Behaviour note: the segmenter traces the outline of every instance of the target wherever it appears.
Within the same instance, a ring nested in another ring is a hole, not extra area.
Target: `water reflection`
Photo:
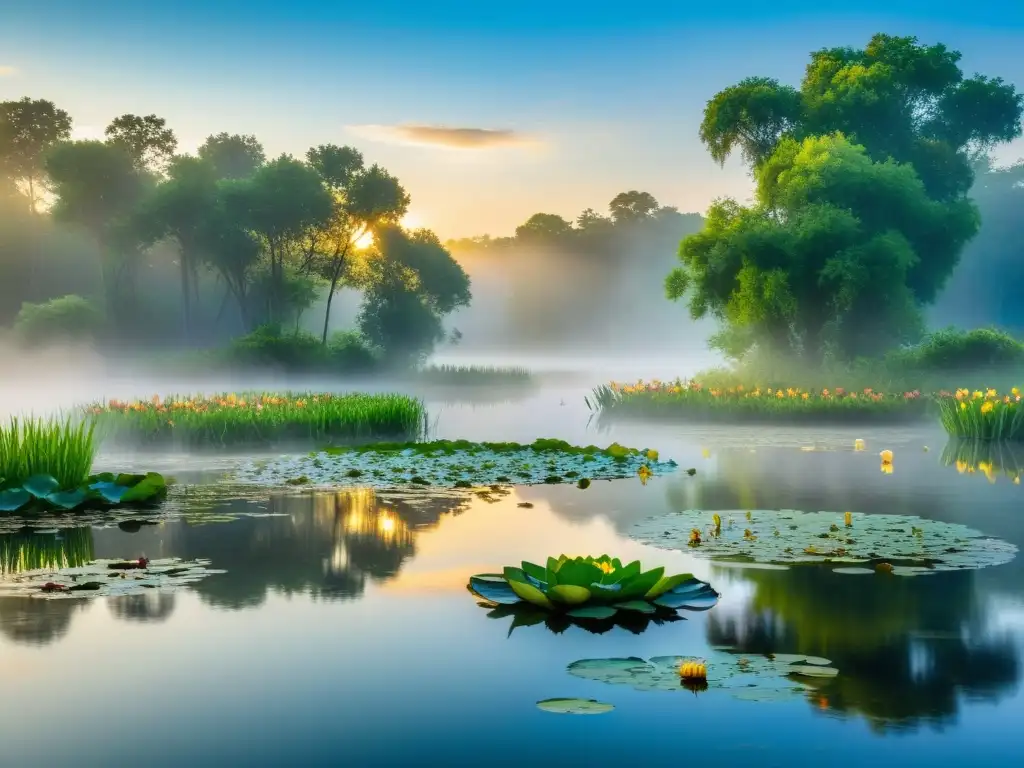
[[[875,730],[955,723],[963,697],[995,702],[1017,691],[1022,673],[1018,645],[1009,633],[991,631],[987,603],[970,573],[939,573],[926,577],[849,576],[812,566],[778,570],[744,570],[744,580],[754,588],[749,602],[739,611],[710,614],[707,638],[712,645],[732,645],[748,653],[788,652],[827,657],[842,671],[827,695],[816,699],[819,708],[834,713],[863,715]],[[715,567],[721,580],[727,578],[727,569]]]
[[[995,484],[1001,475],[1017,486],[1021,484],[1021,477],[1024,472],[1024,451],[1020,446],[1013,443],[986,441],[953,440],[946,444],[941,456],[943,465],[955,468],[960,475],[972,475],[978,472],[985,477],[989,483]]]
[[[175,607],[175,597],[174,593],[158,592],[148,592],[142,594],[122,596],[107,599],[107,606],[111,614],[118,619],[129,622],[164,622],[173,614]]]
[[[87,610],[90,603],[86,600],[46,600],[27,597],[0,597],[0,634],[12,642],[26,645],[39,646],[52,644],[67,634],[74,616]]]
[[[87,528],[67,528],[52,532],[39,533],[31,530],[0,534],[0,576],[10,576],[33,570],[79,567],[95,559],[92,532]]]

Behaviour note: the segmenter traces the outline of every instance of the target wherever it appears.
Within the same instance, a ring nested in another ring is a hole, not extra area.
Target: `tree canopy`
[[[828,348],[842,355],[870,354],[914,338],[922,326],[920,307],[934,300],[957,264],[961,251],[980,226],[979,214],[967,195],[973,179],[972,156],[1021,134],[1022,95],[998,78],[964,77],[958,65],[960,54],[941,45],[923,46],[914,38],[875,35],[864,49],[838,48],[814,52],[799,90],[764,77],[749,78],[720,92],[708,102],[699,136],[719,163],[738,150],[753,172],[756,188],[754,205],[742,206],[732,200],[718,200],[709,211],[705,230],[682,241],[679,254],[682,263],[665,282],[670,299],[688,298],[692,317],[714,316],[726,324],[715,344],[738,355],[757,342],[779,350],[796,350],[819,360]]]
[[[35,212],[39,193],[46,179],[45,166],[45,155],[54,145],[69,138],[72,122],[69,113],[57,108],[53,102],[25,97],[19,100],[0,103],[0,175],[24,187],[30,210]]]

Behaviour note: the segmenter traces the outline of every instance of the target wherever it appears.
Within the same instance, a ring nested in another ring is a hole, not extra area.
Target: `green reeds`
[[[419,439],[426,430],[426,412],[422,400],[399,394],[263,393],[242,393],[156,397],[146,401],[122,402],[114,400],[85,407],[85,411],[95,422],[102,435],[137,446],[212,448],[265,446],[298,441],[322,442],[340,440],[383,439]]]
[[[97,449],[97,443],[93,423],[67,418],[31,418],[21,419],[14,417],[6,425],[0,424],[0,488],[18,486],[33,475],[50,475],[58,481],[61,488],[75,488],[82,484],[89,475]]]
[[[440,365],[421,368],[417,373],[417,379],[426,384],[446,386],[487,386],[522,385],[532,382],[532,374],[528,369],[521,367]]]
[[[1024,408],[1018,388],[1014,387],[1009,394],[1001,394],[993,389],[971,392],[961,388],[954,395],[939,398],[940,419],[943,427],[950,436],[955,438],[975,440],[1024,441]]]

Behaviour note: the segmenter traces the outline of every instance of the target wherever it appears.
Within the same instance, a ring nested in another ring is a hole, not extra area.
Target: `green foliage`
[[[170,395],[164,398],[156,397],[149,401],[96,403],[84,407],[84,413],[94,420],[98,432],[130,446],[164,448],[171,446],[197,449],[278,445],[295,441],[323,442],[333,440],[420,436],[426,417],[421,400],[398,394],[264,393],[244,392],[203,396]]]
[[[109,144],[123,149],[131,158],[136,167],[141,171],[160,171],[174,156],[178,143],[173,131],[166,127],[166,120],[154,114],[143,116],[124,114],[114,119],[105,129],[105,135]]]
[[[19,487],[33,476],[49,476],[54,478],[59,488],[76,488],[88,477],[97,449],[94,428],[91,424],[69,419],[22,419],[12,418],[6,425],[0,424],[0,488]]]
[[[246,335],[233,340],[224,357],[231,365],[275,368],[295,372],[330,372],[351,374],[369,372],[376,364],[376,357],[359,334],[348,332],[338,333],[332,336],[327,347],[322,344],[320,339],[304,331],[284,332],[276,325],[263,325]]]
[[[1001,368],[1015,368],[1024,364],[1024,344],[1011,336],[996,329],[977,329],[965,331],[950,327],[930,334],[918,345],[892,353],[886,357],[886,364],[895,370],[916,373],[953,372],[974,373]]]
[[[103,312],[92,302],[80,296],[68,295],[38,304],[24,302],[15,320],[13,328],[15,335],[19,342],[26,346],[34,347],[62,341],[75,341],[94,340],[104,331],[105,319]]]
[[[24,186],[30,210],[35,213],[37,200],[44,187],[46,153],[56,144],[69,138],[71,130],[71,118],[67,112],[57,108],[53,102],[25,97],[17,101],[0,102],[0,175]]]
[[[61,529],[59,537],[47,532],[25,531],[0,535],[0,576],[39,570],[51,571],[63,568],[78,568],[95,559],[92,529],[87,527]]]
[[[528,369],[519,367],[435,365],[422,368],[416,374],[417,380],[431,385],[452,386],[483,386],[492,387],[506,385],[524,385],[532,382],[532,374]]]
[[[730,332],[717,341],[733,355],[756,343],[776,351],[795,350],[819,362],[829,349],[842,356],[871,355],[913,340],[921,329],[919,305],[933,301],[956,264],[963,246],[978,230],[977,212],[966,196],[973,177],[969,154],[1020,135],[1024,98],[1009,84],[979,76],[965,80],[958,66],[960,55],[940,45],[924,47],[916,39],[876,35],[863,50],[840,48],[814,52],[799,91],[766,78],[751,78],[718,94],[708,103],[700,136],[719,163],[737,148],[753,167],[757,181],[756,205],[747,209],[728,199],[713,204],[705,231],[684,240],[679,249],[683,265],[669,276],[666,287],[671,299],[689,293],[690,313],[696,318],[710,315],[724,322]]]
[[[9,486],[0,492],[0,513],[41,513],[59,511],[102,509],[123,505],[151,504],[163,500],[167,491],[167,482],[161,474],[151,472],[144,474],[126,474],[102,473],[89,476],[79,482],[64,487],[54,476],[43,474],[30,477],[19,486]]]
[[[565,612],[571,618],[605,620],[613,618],[618,611],[633,611],[645,614],[654,614],[660,609],[674,611],[685,608],[704,611],[716,604],[719,596],[707,583],[696,579],[689,573],[665,577],[663,566],[644,572],[638,560],[627,564],[608,556],[571,558],[563,554],[559,558],[549,557],[545,566],[523,561],[520,567],[505,567],[503,574],[482,574],[470,577],[468,588],[471,592],[492,605],[512,605],[524,601],[545,610]]]
[[[264,149],[261,143],[253,135],[229,135],[225,131],[208,137],[197,151],[197,156],[214,167],[218,179],[244,179],[250,177],[266,160]]]

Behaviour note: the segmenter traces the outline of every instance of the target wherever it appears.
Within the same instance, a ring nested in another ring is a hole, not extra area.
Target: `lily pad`
[[[56,492],[60,489],[60,484],[54,477],[47,475],[36,475],[29,478],[22,483],[22,488],[36,498],[40,499],[44,499],[49,495]]]
[[[641,521],[630,532],[631,538],[660,548],[681,550],[707,558],[770,564],[831,563],[841,564],[844,570],[852,565],[886,562],[893,565],[892,574],[907,576],[946,570],[974,569],[1003,564],[1013,559],[1018,551],[1016,546],[962,525],[924,519],[915,516],[851,513],[849,526],[843,512],[804,512],[792,510],[717,511],[723,525],[716,527],[712,521],[713,510],[686,510]],[[696,529],[702,532],[700,544],[691,545],[691,532]]]
[[[571,698],[554,698],[536,702],[536,706],[543,711],[559,714],[582,715],[590,715],[603,714],[614,710],[614,706],[610,704],[591,699]]]
[[[61,599],[118,596],[146,593],[152,590],[175,591],[215,574],[222,574],[226,571],[209,569],[210,560],[183,560],[178,557],[149,561],[147,568],[130,571],[118,571],[110,567],[124,561],[96,560],[77,567],[24,571],[0,580],[0,597],[23,596],[44,599]]]
[[[561,440],[543,439],[527,445],[512,443],[474,443],[464,440],[406,444],[378,444],[365,446],[333,448],[303,457],[282,457],[268,461],[247,462],[235,474],[236,481],[274,487],[286,486],[295,477],[306,477],[313,487],[342,487],[354,485],[387,488],[423,484],[443,488],[466,488],[516,483],[521,485],[577,482],[580,488],[589,485],[591,479],[627,478],[641,475],[642,479],[674,471],[677,465],[670,461],[658,461],[657,452],[636,450],[615,444],[603,449],[596,446],[578,447]]]
[[[739,699],[761,701],[786,700],[800,697],[817,688],[809,678],[817,678],[817,685],[839,673],[832,666],[808,663],[812,660],[829,663],[827,659],[794,655],[748,655],[720,648],[699,660],[706,664],[707,676],[706,687],[702,681],[699,687],[682,680],[678,671],[682,663],[695,658],[690,656],[661,656],[648,659],[629,657],[579,660],[569,665],[568,672],[573,676],[613,685],[624,685],[640,691],[688,692],[702,690],[726,690]]]
[[[27,491],[21,488],[0,491],[0,512],[14,512],[22,508],[32,500],[32,495]]]

